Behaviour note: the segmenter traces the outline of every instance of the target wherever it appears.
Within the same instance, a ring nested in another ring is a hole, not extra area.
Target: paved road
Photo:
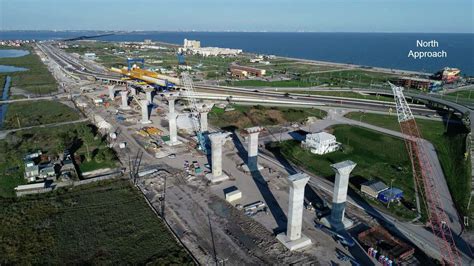
[[[433,171],[431,176],[434,178],[436,186],[442,200],[446,214],[448,215],[450,219],[449,223],[451,228],[455,234],[459,234],[462,229],[461,222],[458,215],[453,201],[450,194],[435,148],[430,142],[423,140],[423,148],[428,156],[429,162]],[[338,113],[333,110],[329,110],[327,119],[318,121],[306,127],[305,130],[312,132],[318,132],[337,124],[345,124],[358,126],[393,136],[400,138],[405,138],[409,137],[400,132],[391,130],[384,128],[346,118],[343,116],[344,112]],[[295,129],[290,129],[289,131],[281,132],[273,132],[273,136],[267,136],[259,139],[263,143],[273,141],[293,139],[294,137],[289,133]]]
[[[377,219],[389,229],[393,233],[397,235],[409,239],[414,244],[430,256],[436,257],[440,257],[440,252],[435,244],[435,237],[429,229],[425,229],[423,226],[399,221],[391,216],[377,210],[364,201],[357,200],[348,195],[347,202],[351,205],[364,211],[371,216]],[[311,176],[309,183],[313,187],[321,189],[332,196],[334,184],[323,178],[312,174],[288,162],[293,170],[297,172],[305,172]],[[463,265],[472,265],[473,261],[473,258],[470,251],[467,243],[460,238],[456,237],[456,243],[462,254]],[[275,158],[271,153],[261,149],[258,157],[284,170],[288,170],[288,166],[283,164],[281,159]]]
[[[448,222],[454,234],[458,234],[462,231],[462,226],[453,201],[450,194],[443,172],[434,147],[430,142],[423,140],[423,148],[428,156],[429,162],[433,171],[432,176],[435,180],[435,184],[439,193],[444,209],[450,220]],[[311,132],[317,132],[336,124],[347,124],[359,126],[400,138],[405,138],[406,136],[399,132],[390,130],[365,123],[345,118],[343,111],[338,113],[334,110],[330,110],[327,119],[318,121],[308,126],[304,129]],[[378,212],[373,216],[379,217],[396,224],[395,228],[406,233],[403,234],[410,236],[409,239],[414,238],[413,242],[423,246],[427,243],[435,243],[431,232],[419,226],[408,223],[402,223],[390,216]],[[281,140],[293,139],[295,137],[289,133],[295,129],[292,128],[277,132],[270,132],[270,135],[260,138],[260,143],[264,143]],[[457,238],[458,245],[467,254],[471,254],[467,244],[459,238]],[[352,202],[367,211],[373,208],[360,202]],[[332,193],[332,184],[328,185],[328,181],[324,181],[324,187],[328,192]],[[431,254],[439,254],[438,251],[431,250]],[[431,247],[426,246],[426,249],[433,249],[437,246]]]

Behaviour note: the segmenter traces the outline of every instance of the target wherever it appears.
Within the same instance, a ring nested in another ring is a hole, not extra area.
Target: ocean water
[[[97,38],[108,41],[142,41],[146,39],[178,44],[182,44],[184,38],[200,40],[202,46],[213,46],[243,49],[247,52],[260,53],[299,58],[352,64],[427,72],[432,73],[444,67],[455,67],[460,68],[463,74],[474,76],[474,34],[447,34],[425,33],[301,33],[251,32],[134,32],[130,33],[116,33],[115,35]],[[0,39],[39,39],[37,40],[68,38],[86,35],[102,34],[97,32],[0,32]],[[418,51],[445,51],[448,55],[444,58],[431,58],[415,59],[408,57],[409,50]],[[417,40],[429,41],[434,40],[438,42],[438,47],[429,48],[417,47]]]

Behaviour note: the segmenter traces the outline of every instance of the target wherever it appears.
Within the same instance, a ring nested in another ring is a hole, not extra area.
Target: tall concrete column
[[[350,173],[357,164],[349,160],[341,162],[331,165],[331,167],[336,173],[334,189],[333,198],[332,209],[331,214],[330,221],[333,226],[337,228],[343,225],[344,220],[345,204],[347,197],[347,193],[349,182]]]
[[[152,95],[153,89],[145,89],[146,97],[146,98],[150,105],[153,101],[153,97]]]
[[[205,176],[212,182],[217,182],[222,181],[228,179],[228,176],[223,173],[222,168],[222,151],[223,145],[227,140],[230,133],[217,133],[209,134],[209,138],[211,142],[211,160],[212,170],[211,174]]]
[[[127,110],[131,108],[128,105],[128,92],[126,91],[122,91],[120,92],[121,96],[121,109]]]
[[[279,239],[288,249],[293,250],[298,249],[311,244],[311,240],[305,236],[301,232],[303,219],[303,215],[304,193],[305,187],[310,178],[307,174],[302,173],[298,173],[288,177],[290,189],[289,197],[288,218],[287,229],[286,234],[282,233],[282,234],[277,235],[277,239]]]
[[[130,92],[132,96],[136,96],[137,94],[137,89],[134,87],[130,87]]]
[[[149,109],[148,111],[149,105],[147,100],[141,100],[142,116],[141,124],[148,124],[152,122],[149,119]]]
[[[201,111],[199,112],[200,116],[200,127],[202,132],[204,132],[208,131],[208,115],[209,111],[205,110],[207,111]]]
[[[264,128],[256,126],[258,127],[254,127],[246,128],[246,132],[249,134],[248,139],[248,156],[247,165],[249,169],[249,171],[255,171],[259,169],[257,161],[258,155],[258,137],[260,132],[264,130],[262,129]]]
[[[175,145],[178,143],[177,130],[177,114],[175,113],[169,113],[168,116],[169,130],[170,136],[169,145]]]
[[[115,97],[115,86],[113,85],[109,85],[108,88],[109,98],[113,101]]]
[[[173,97],[169,97],[168,99],[169,111],[170,113],[174,113],[175,111],[175,98]]]

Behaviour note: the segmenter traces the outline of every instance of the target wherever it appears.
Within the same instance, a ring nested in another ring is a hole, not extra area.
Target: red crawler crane
[[[428,214],[429,224],[436,239],[437,244],[444,264],[455,265],[460,265],[462,264],[459,252],[456,247],[450,227],[447,223],[448,218],[444,210],[443,205],[432,176],[433,172],[425,150],[422,144],[423,139],[413,115],[403,94],[403,88],[394,85],[390,83],[394,96],[399,124],[404,135],[408,136],[405,140],[406,147],[411,161],[413,174],[418,190],[425,200]]]

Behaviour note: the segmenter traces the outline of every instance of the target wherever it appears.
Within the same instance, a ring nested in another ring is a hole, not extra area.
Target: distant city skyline
[[[264,31],[275,32],[400,32],[447,33],[474,33],[474,9],[472,0],[453,0],[449,1],[431,0],[272,0],[243,0],[239,1],[221,0],[165,0],[161,1],[145,0],[74,0],[0,0],[0,30],[87,30],[140,31],[237,31],[260,32]]]

